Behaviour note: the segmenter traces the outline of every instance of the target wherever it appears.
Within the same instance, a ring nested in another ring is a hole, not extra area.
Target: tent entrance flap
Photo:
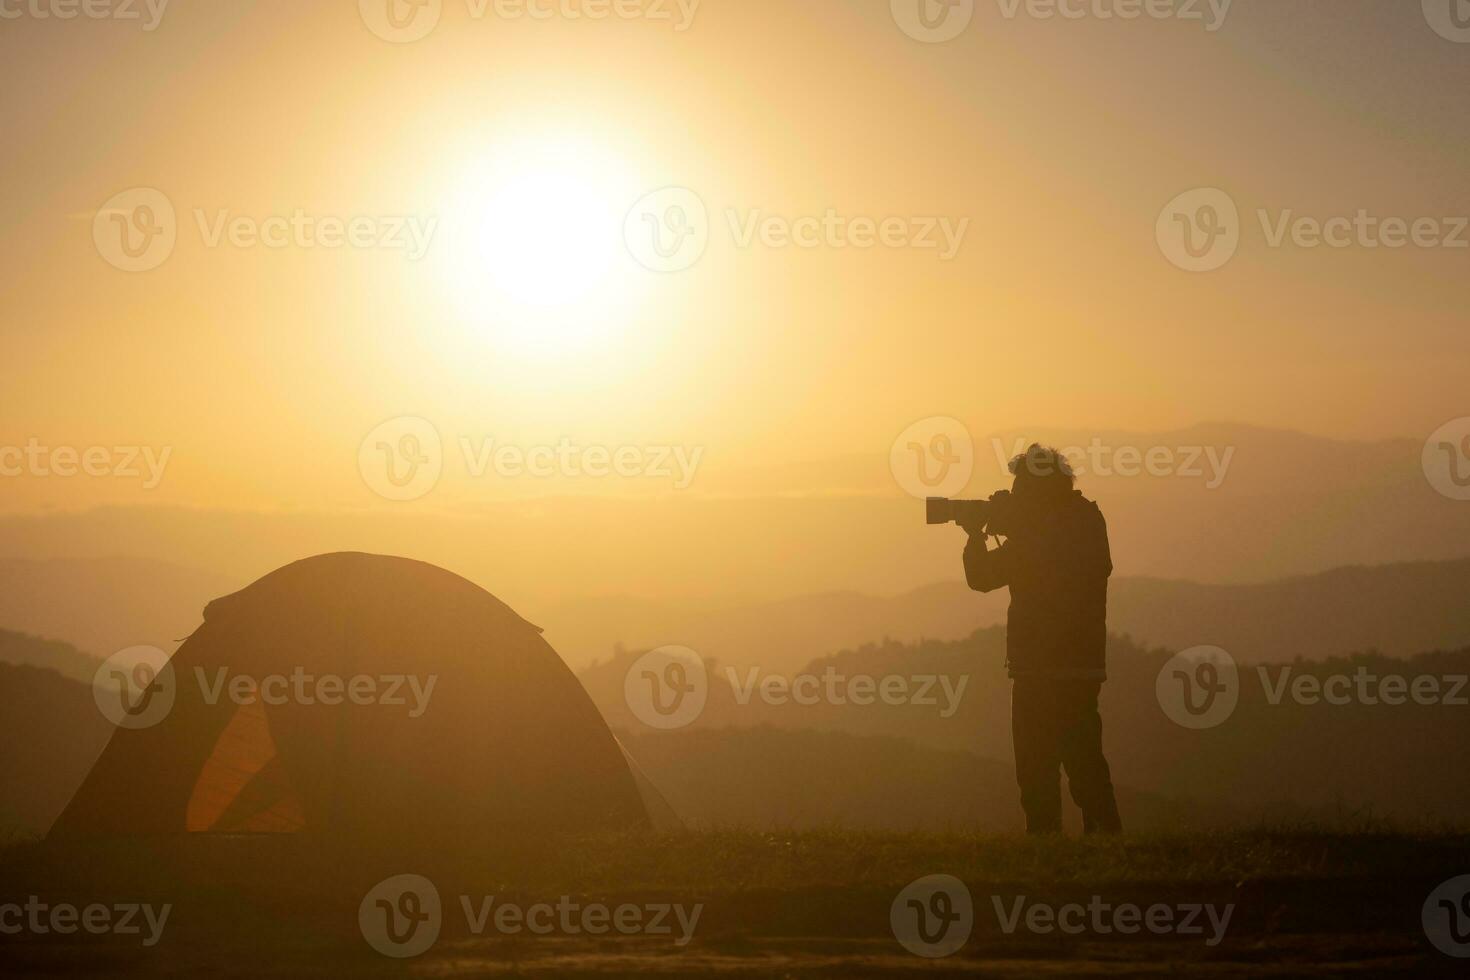
[[[258,699],[239,707],[220,735],[193,788],[186,811],[186,831],[193,832],[254,833],[293,833],[305,829],[306,821],[300,800],[291,786],[276,745],[263,704]]]

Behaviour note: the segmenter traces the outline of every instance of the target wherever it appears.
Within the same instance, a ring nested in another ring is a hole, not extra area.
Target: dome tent
[[[102,835],[202,833],[304,833],[353,840],[453,849],[515,835],[648,826],[649,811],[630,763],[577,679],[532,624],[470,581],[423,562],[347,552],[305,559],[271,573],[243,590],[208,604],[201,624],[170,660],[175,701],[165,717],[152,727],[118,730],[51,831],[52,840]],[[372,678],[375,698],[320,697],[272,697],[231,697],[229,681],[240,676],[261,683],[272,677],[341,680]]]

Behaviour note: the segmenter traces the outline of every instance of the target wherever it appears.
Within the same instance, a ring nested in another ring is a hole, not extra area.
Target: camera
[[[985,500],[956,500],[945,498],[926,498],[926,524],[933,525],[955,523],[971,531],[983,530],[990,535],[1006,535],[1005,527],[1010,509],[1011,492],[1002,490]]]

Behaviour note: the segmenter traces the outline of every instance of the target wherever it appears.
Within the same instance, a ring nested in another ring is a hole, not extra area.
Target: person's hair
[[[1074,470],[1064,455],[1055,448],[1032,444],[1025,452],[1014,457],[1008,465],[1009,473],[1038,487],[1046,486],[1062,492],[1073,489],[1075,478]]]

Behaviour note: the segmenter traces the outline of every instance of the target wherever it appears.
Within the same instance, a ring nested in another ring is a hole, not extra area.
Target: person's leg
[[[1027,832],[1033,834],[1055,833],[1061,830],[1060,761],[1058,753],[1055,703],[1046,680],[1031,678],[1018,678],[1013,682],[1012,723],[1016,775],[1027,823]]]
[[[1102,750],[1102,727],[1098,704],[1100,682],[1068,682],[1066,695],[1058,698],[1058,715],[1067,719],[1059,743],[1060,756],[1068,778],[1070,795],[1083,814],[1084,833],[1120,833],[1122,829],[1109,767]]]

